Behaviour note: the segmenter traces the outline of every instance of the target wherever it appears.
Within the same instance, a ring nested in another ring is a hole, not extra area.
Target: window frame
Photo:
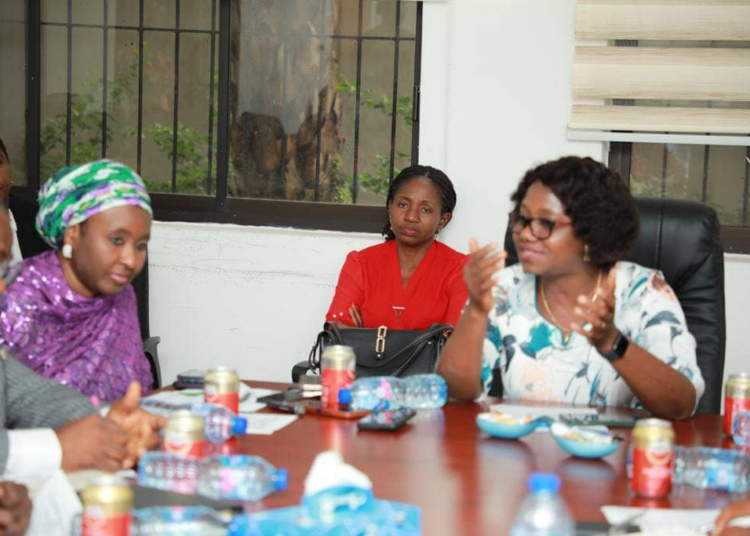
[[[248,225],[358,232],[380,232],[387,215],[385,207],[380,206],[287,200],[236,198],[228,197],[230,108],[230,77],[231,7],[230,0],[217,0],[219,9],[217,41],[218,45],[218,93],[216,133],[216,188],[213,196],[194,195],[174,193],[150,193],[156,221],[175,221]],[[34,198],[40,186],[41,84],[41,1],[27,0],[26,47],[26,97],[27,101],[26,144],[27,186],[14,188],[15,194],[28,199]],[[420,0],[417,4],[417,18],[414,39],[415,53],[412,124],[411,165],[419,162],[420,98],[423,12],[423,4]],[[356,38],[360,51],[364,39],[360,28]],[[363,15],[364,0],[358,0],[360,20]],[[138,30],[142,41],[144,24],[141,19]],[[357,188],[357,170],[355,165],[353,187]],[[357,71],[361,70],[361,55],[358,55]],[[103,143],[102,156],[106,156],[107,148]],[[143,13],[144,0],[140,0],[140,12]],[[104,22],[105,37],[110,26]],[[399,43],[398,31],[394,41]],[[355,161],[358,148],[355,143]],[[393,181],[393,168],[389,179]],[[68,0],[69,11],[72,0]],[[106,8],[107,0],[102,0]]]
[[[750,227],[721,225],[720,234],[724,253],[739,254],[750,254]],[[608,158],[609,167],[620,173],[625,180],[630,184],[630,173],[632,153],[632,142],[610,142]],[[750,214],[750,164],[746,162],[744,182],[744,202],[747,210]],[[746,158],[750,159],[750,146],[746,150]],[[705,191],[705,185],[707,181],[707,177],[704,172],[703,182]]]

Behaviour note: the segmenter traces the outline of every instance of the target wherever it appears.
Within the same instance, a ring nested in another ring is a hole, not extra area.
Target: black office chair
[[[148,260],[147,260],[140,274],[131,283],[136,293],[138,314],[145,355],[149,362],[153,379],[153,390],[162,387],[161,370],[158,355],[158,345],[160,341],[160,337],[153,337],[150,335],[149,314],[149,292],[148,269]]]
[[[697,361],[706,384],[706,390],[698,404],[697,413],[719,413],[720,409],[725,352],[725,317],[723,249],[720,239],[720,227],[715,211],[702,203],[669,199],[636,198],[635,202],[641,219],[641,231],[630,260],[644,266],[661,270],[678,297],[685,314],[688,326],[697,343]],[[518,261],[510,230],[506,230],[505,247],[508,253],[507,265],[514,264]],[[494,370],[492,396],[502,396],[502,385],[499,372]]]

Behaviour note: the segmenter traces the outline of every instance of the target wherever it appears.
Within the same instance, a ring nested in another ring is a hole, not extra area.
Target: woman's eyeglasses
[[[544,218],[528,218],[514,211],[509,214],[509,222],[511,229],[514,234],[520,234],[524,228],[529,227],[533,236],[538,239],[548,239],[554,228],[574,225],[572,221],[555,221]]]

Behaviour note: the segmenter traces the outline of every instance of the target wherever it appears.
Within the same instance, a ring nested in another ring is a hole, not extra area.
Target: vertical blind
[[[750,0],[578,0],[576,18],[576,45],[572,85],[573,105],[570,130],[609,132],[619,131],[652,133],[657,132],[744,136],[750,134]]]

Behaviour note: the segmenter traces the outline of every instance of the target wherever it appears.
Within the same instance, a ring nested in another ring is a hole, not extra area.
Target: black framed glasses
[[[518,234],[522,232],[524,228],[529,227],[533,236],[538,239],[548,239],[555,227],[573,226],[573,221],[555,221],[544,218],[528,218],[514,211],[509,214],[509,224],[513,233]]]

